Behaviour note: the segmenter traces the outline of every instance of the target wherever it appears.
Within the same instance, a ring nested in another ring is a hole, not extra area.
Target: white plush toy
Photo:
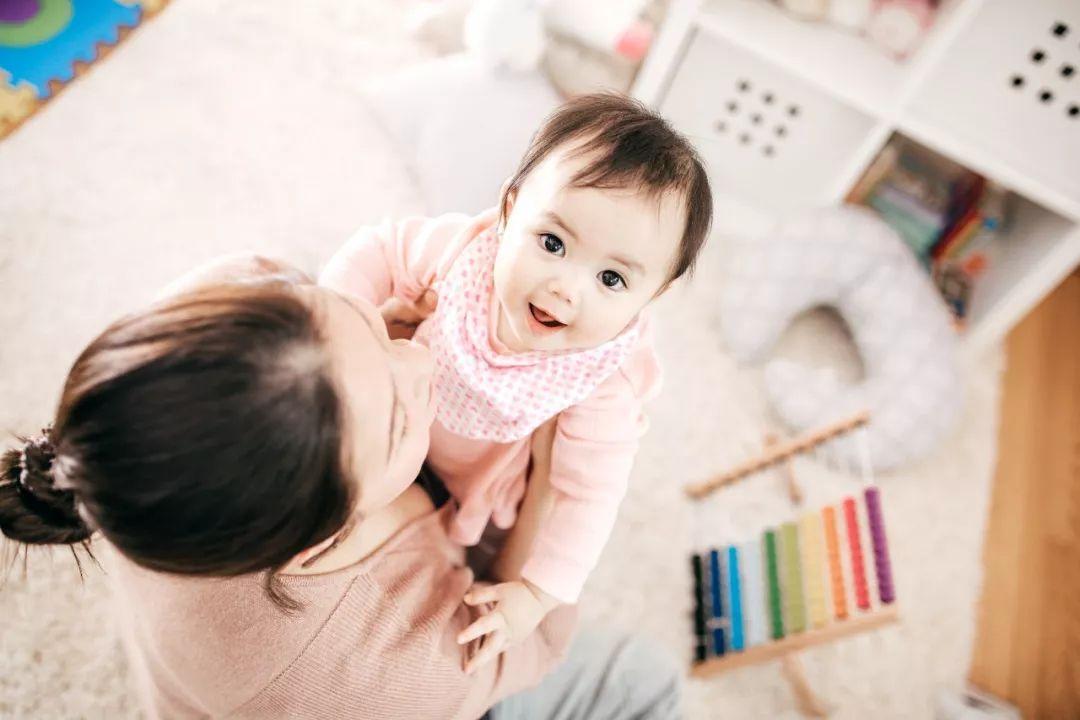
[[[475,0],[464,21],[464,43],[467,49],[480,59],[487,67],[523,71],[534,69],[542,58],[549,43],[548,32],[576,41],[589,48],[638,63],[644,57],[652,41],[652,26],[640,18],[649,0],[595,0],[585,3],[575,0]]]
[[[477,0],[465,19],[464,32],[464,44],[486,67],[523,72],[536,68],[543,55],[546,41],[542,2],[538,0]]]
[[[927,454],[952,428],[963,400],[956,354],[956,338],[947,310],[926,274],[894,231],[868,209],[847,206],[820,210],[780,225],[766,237],[729,239],[725,254],[725,271],[721,289],[721,326],[728,349],[741,361],[762,361],[796,315],[818,306],[832,306],[846,322],[863,362],[865,378],[854,385],[841,384],[828,370],[816,370],[784,359],[768,361],[764,372],[767,396],[783,421],[796,431],[809,430],[867,409],[870,413],[869,454],[876,469],[889,469]],[[836,460],[855,468],[861,459],[856,441],[835,442]]]

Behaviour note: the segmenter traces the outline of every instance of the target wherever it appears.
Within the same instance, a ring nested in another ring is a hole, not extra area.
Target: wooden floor
[[[1017,705],[1025,718],[1080,719],[1080,271],[1071,276],[1010,334],[1007,345],[1007,366],[1003,394],[998,466],[985,547],[985,583],[970,678],[976,685]]]

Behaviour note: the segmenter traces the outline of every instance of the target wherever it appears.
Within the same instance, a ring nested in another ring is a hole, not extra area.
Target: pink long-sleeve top
[[[621,365],[581,401],[562,411],[558,417],[551,461],[552,507],[538,529],[530,557],[521,573],[524,578],[562,602],[575,603],[610,534],[628,482],[639,440],[649,425],[642,405],[658,391],[662,374],[654,353],[647,320],[641,317],[637,337]],[[433,218],[414,218],[361,229],[330,261],[319,279],[322,285],[379,305],[392,298],[415,303],[429,288],[439,292],[440,284],[466,249],[493,226],[497,215],[492,209],[475,217],[457,214]],[[512,526],[525,491],[529,450],[528,437],[506,442],[473,439],[450,431],[437,419],[432,429],[428,462],[443,479],[459,506],[450,529],[452,538],[464,544],[475,544],[489,521],[502,528]],[[491,332],[489,341],[496,354],[510,354]],[[498,301],[491,296],[493,324]]]
[[[473,582],[473,574],[464,564],[464,550],[450,541],[445,528],[449,507],[428,511],[411,521],[372,554],[355,564],[320,575],[280,575],[284,592],[302,604],[301,611],[287,615],[267,597],[263,573],[219,579],[162,574],[138,566],[105,542],[99,552],[116,600],[115,613],[130,663],[131,673],[148,717],[168,720],[211,717],[412,720],[430,718],[474,720],[501,699],[537,684],[564,656],[573,633],[577,610],[566,606],[547,616],[536,632],[470,677],[463,672],[464,649],[455,639],[477,616],[461,601]]]

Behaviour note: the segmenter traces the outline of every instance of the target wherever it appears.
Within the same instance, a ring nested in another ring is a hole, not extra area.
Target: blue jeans
[[[671,657],[652,643],[638,636],[584,629],[576,638],[565,661],[534,688],[508,698],[491,709],[490,720],[673,720],[681,717],[680,698],[680,673]]]

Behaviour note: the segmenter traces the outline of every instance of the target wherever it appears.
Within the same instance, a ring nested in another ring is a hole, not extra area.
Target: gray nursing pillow
[[[765,362],[765,390],[777,414],[795,431],[809,430],[867,409],[872,420],[866,433],[874,469],[885,470],[924,456],[952,429],[963,401],[957,354],[957,337],[948,311],[928,276],[898,236],[884,221],[865,208],[847,206],[817,210],[781,224],[764,237],[733,237],[726,248],[720,308],[722,332],[728,348],[742,362]],[[832,307],[846,322],[864,367],[864,379],[854,384],[841,383],[833,373],[781,359],[767,360],[769,352],[796,315],[819,306]],[[841,463],[857,466],[860,460],[858,443],[850,439],[837,441],[834,456]]]

